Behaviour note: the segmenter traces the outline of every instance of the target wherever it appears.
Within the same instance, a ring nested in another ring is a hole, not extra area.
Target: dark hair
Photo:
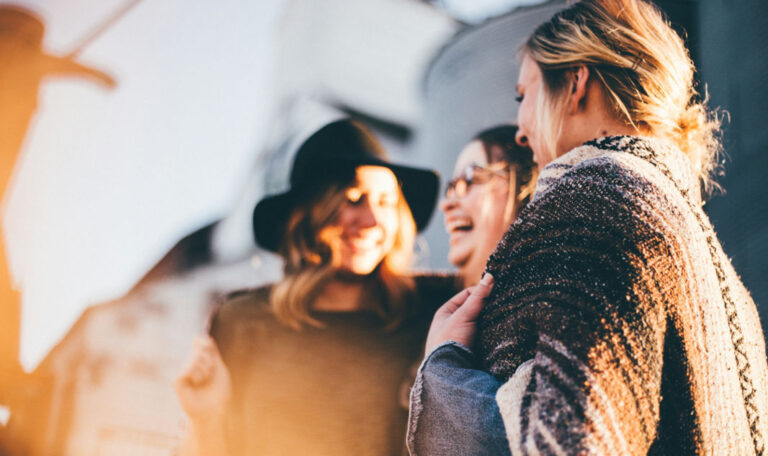
[[[515,139],[518,129],[517,125],[509,124],[495,126],[482,131],[476,135],[473,139],[481,142],[489,164],[501,162],[507,163],[510,167],[510,171],[515,173],[516,188],[514,190],[518,211],[528,203],[533,193],[538,175],[538,169],[533,156],[532,150],[528,147],[519,145]]]

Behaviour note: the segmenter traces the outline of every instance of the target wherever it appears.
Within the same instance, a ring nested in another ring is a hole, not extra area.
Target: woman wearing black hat
[[[456,291],[453,278],[408,276],[415,233],[426,225],[436,202],[438,179],[434,172],[390,164],[375,139],[359,124],[344,119],[325,126],[308,139],[297,152],[292,171],[290,191],[263,199],[254,210],[254,231],[259,245],[279,253],[285,259],[284,280],[272,286],[232,295],[215,314],[209,339],[198,340],[189,366],[175,384],[183,407],[191,419],[191,432],[185,446],[193,454],[323,454],[393,455],[403,450],[410,368],[419,356],[433,311]]]

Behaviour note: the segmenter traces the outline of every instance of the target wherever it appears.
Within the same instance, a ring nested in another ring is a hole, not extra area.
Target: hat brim
[[[433,214],[437,201],[439,185],[439,176],[435,171],[395,164],[372,157],[363,158],[338,158],[331,162],[337,164],[342,163],[355,166],[381,166],[389,169],[394,173],[400,184],[403,195],[410,208],[418,233],[426,228]],[[256,242],[261,247],[274,252],[279,250],[287,221],[290,214],[300,201],[308,196],[300,189],[292,188],[285,192],[263,198],[255,207],[253,213],[253,230]]]

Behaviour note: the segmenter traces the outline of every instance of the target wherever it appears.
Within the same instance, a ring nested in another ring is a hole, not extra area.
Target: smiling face
[[[494,170],[487,173],[481,183],[474,183],[466,189],[466,195],[458,196],[455,191],[449,192],[440,203],[440,208],[443,212],[446,228],[450,236],[450,244],[448,256],[449,261],[458,268],[466,287],[475,283],[479,280],[488,258],[511,222],[506,215],[511,212],[506,210],[510,200],[509,196],[510,189],[509,170],[502,173],[504,162],[489,164],[482,142],[474,140],[463,149],[457,160],[453,177],[463,176],[468,168],[475,167],[488,168]]]
[[[356,169],[356,181],[345,190],[345,199],[335,220],[320,231],[319,238],[331,248],[334,265],[341,272],[357,275],[366,275],[372,273],[394,246],[400,222],[399,209],[401,194],[397,180],[393,172],[387,168],[376,166],[361,166]]]

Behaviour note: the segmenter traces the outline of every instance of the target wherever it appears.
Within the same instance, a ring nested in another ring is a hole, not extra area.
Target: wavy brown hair
[[[694,85],[694,66],[682,39],[673,29],[657,7],[643,0],[582,0],[555,14],[548,22],[539,26],[523,46],[522,51],[537,63],[543,75],[543,92],[538,101],[539,124],[550,152],[562,126],[559,122],[570,87],[568,73],[578,65],[586,65],[602,85],[606,98],[618,117],[634,128],[671,142],[688,156],[706,191],[715,186],[713,178],[718,170],[717,157],[721,150],[720,133],[721,121],[706,105],[707,96],[700,96]]]
[[[270,305],[278,320],[298,331],[305,324],[316,327],[323,327],[322,323],[310,314],[311,305],[320,295],[325,284],[334,278],[337,273],[333,251],[320,237],[323,228],[334,222],[347,198],[345,193],[346,187],[337,183],[331,183],[317,196],[297,205],[288,220],[282,244],[279,252],[284,259],[284,278],[271,289]],[[412,214],[403,194],[399,191],[398,206],[399,223],[393,247],[366,281],[365,308],[378,314],[387,329],[394,329],[403,321],[413,300],[414,280],[407,274],[412,264],[416,227]]]

